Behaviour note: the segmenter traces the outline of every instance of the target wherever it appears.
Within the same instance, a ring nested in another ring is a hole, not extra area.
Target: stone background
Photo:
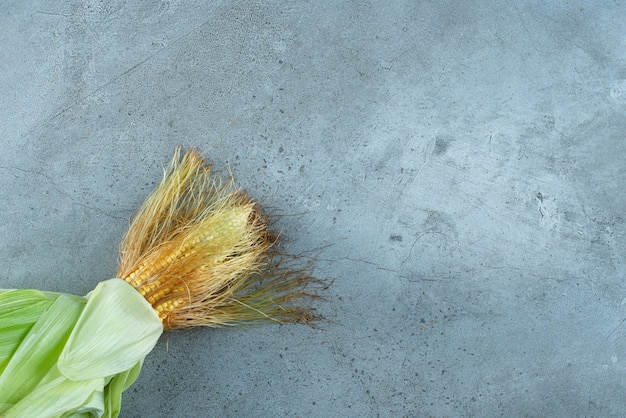
[[[176,145],[195,146],[221,170],[231,167],[240,185],[263,202],[286,238],[291,252],[317,256],[315,275],[334,282],[317,308],[328,320],[317,329],[292,325],[246,330],[198,330],[167,334],[146,360],[141,377],[125,396],[122,417],[277,416],[324,417],[415,416],[621,416],[626,409],[626,220],[626,3],[614,1],[395,1],[391,2],[197,1],[73,1],[5,2],[0,10],[0,127],[3,148],[0,154],[0,288],[37,288],[85,295],[98,281],[115,275],[118,244],[132,215],[160,179]]]

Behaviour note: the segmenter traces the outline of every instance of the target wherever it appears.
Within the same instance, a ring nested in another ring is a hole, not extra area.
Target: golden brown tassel
[[[315,295],[306,291],[305,286],[315,280],[304,270],[291,269],[277,250],[277,237],[268,229],[268,220],[259,207],[246,193],[235,189],[232,180],[226,182],[211,174],[211,168],[195,150],[189,150],[182,157],[179,147],[164,179],[138,211],[121,245],[121,260],[117,275],[135,287],[157,311],[166,329],[199,326],[217,327],[268,321],[310,323],[318,317],[310,310],[292,303]]]

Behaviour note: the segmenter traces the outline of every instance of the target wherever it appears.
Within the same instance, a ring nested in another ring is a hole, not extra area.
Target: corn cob
[[[144,358],[152,350],[163,330],[201,326],[217,327],[232,326],[246,323],[295,322],[311,323],[319,318],[309,309],[298,306],[297,301],[316,296],[305,289],[313,280],[305,271],[291,268],[277,248],[277,237],[268,229],[268,219],[248,196],[234,187],[232,180],[224,181],[211,174],[211,168],[193,149],[182,155],[179,147],[163,180],[139,210],[121,244],[117,278],[101,282],[94,290],[84,297],[33,290],[0,290],[0,417],[68,417],[72,416],[117,417],[120,411],[122,394],[137,378]]]

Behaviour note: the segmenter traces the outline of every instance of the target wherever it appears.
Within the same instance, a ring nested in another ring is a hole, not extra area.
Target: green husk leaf
[[[35,389],[53,367],[84,307],[84,299],[67,295],[60,295],[44,313],[36,321],[11,358],[0,376],[0,413],[26,396]],[[13,306],[20,306],[19,302]]]
[[[28,333],[34,324],[45,310],[49,308],[53,301],[37,302],[30,306],[19,308],[12,312],[0,316],[0,374],[3,370],[19,345]]]
[[[147,301],[129,284],[119,279],[112,279],[100,283],[88,296],[88,301],[84,310],[58,359],[58,367],[61,373],[70,380],[82,380],[109,377],[132,368],[152,350],[163,330],[162,324],[158,316]]]
[[[69,410],[78,410],[82,412],[90,412],[96,416],[101,416],[103,412],[103,403],[100,395],[99,406],[91,405],[87,409],[84,405],[104,386],[104,379],[94,379],[83,381],[72,381],[67,379],[57,371],[58,377],[38,387],[18,402],[5,413],[1,417],[6,418],[31,417],[59,417],[65,414]]]
[[[121,406],[121,394],[137,379],[143,359],[154,346],[163,329],[161,322],[152,308],[134,288],[122,280],[116,279],[101,283],[85,298],[31,290],[0,291],[0,417],[118,417]]]
[[[117,417],[121,410],[122,392],[129,388],[137,378],[140,372],[142,366],[142,362],[138,362],[133,368],[118,374],[109,382],[105,389],[105,409],[107,417]]]
[[[2,290],[0,293],[0,374],[3,371],[14,352],[21,343],[41,314],[51,306],[60,294],[42,292],[35,290]]]
[[[0,317],[13,312],[19,309],[30,306],[37,303],[46,302],[52,303],[60,294],[46,293],[36,290],[4,290],[0,292]]]

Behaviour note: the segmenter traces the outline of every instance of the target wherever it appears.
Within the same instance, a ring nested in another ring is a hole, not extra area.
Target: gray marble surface
[[[3,148],[0,157],[0,288],[34,288],[86,295],[98,281],[115,275],[118,245],[132,215],[160,179],[176,145],[195,146],[221,170],[230,168],[238,180],[275,218],[275,225],[288,239],[289,251],[317,256],[315,275],[333,281],[318,309],[328,320],[317,329],[291,325],[245,330],[198,330],[166,334],[146,360],[140,379],[125,395],[122,417],[223,417],[622,416],[626,408],[626,220],[626,3],[611,1],[471,1],[321,2],[266,1],[40,1],[6,2],[0,9],[0,127]]]

